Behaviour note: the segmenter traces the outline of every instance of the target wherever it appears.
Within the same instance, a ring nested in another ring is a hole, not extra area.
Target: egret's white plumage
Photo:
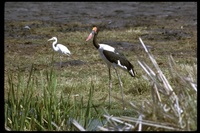
[[[24,28],[30,30],[31,28],[29,26],[25,26]]]
[[[91,32],[86,40],[87,41],[91,39],[93,36],[93,44],[97,49],[99,52],[102,59],[107,63],[109,74],[109,103],[111,103],[110,100],[111,102],[110,98],[112,85],[111,78],[111,73],[110,69],[112,65],[113,66],[115,70],[118,77],[118,79],[120,83],[121,93],[122,93],[123,107],[125,110],[124,106],[124,102],[123,93],[122,83],[117,71],[116,67],[118,67],[126,71],[133,77],[135,76],[134,69],[133,71],[133,66],[124,56],[120,54],[112,47],[106,44],[99,44],[96,39],[97,37],[98,31],[97,27],[93,27],[92,32]]]
[[[53,37],[47,41],[55,40],[54,41],[52,44],[52,46],[55,51],[60,53],[60,68],[61,66],[61,62],[62,64],[61,58],[61,54],[66,54],[64,55],[70,56],[71,54],[71,53],[67,47],[61,44],[57,44],[57,37]]]

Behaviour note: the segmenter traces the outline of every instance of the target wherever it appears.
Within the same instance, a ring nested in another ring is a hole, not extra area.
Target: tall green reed
[[[9,73],[8,76],[8,97],[5,101],[5,128],[9,130],[22,131],[38,130],[43,131],[62,131],[60,130],[69,131],[73,131],[78,129],[71,123],[71,119],[75,119],[82,123],[86,129],[90,129],[91,121],[94,119],[100,119],[101,111],[94,106],[93,105],[92,101],[94,86],[91,82],[91,86],[88,90],[89,92],[87,97],[82,96],[72,95],[72,88],[66,95],[64,92],[64,88],[58,88],[59,80],[57,80],[57,73],[53,66],[43,71],[39,71],[39,77],[38,75],[38,71],[36,72],[33,64],[27,78],[27,72],[23,72]],[[83,99],[88,99],[86,104]],[[95,113],[98,109],[99,113]],[[14,76],[17,75],[17,77]]]

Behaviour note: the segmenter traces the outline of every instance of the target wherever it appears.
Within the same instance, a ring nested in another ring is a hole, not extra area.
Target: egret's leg
[[[62,61],[62,59],[61,61],[62,57],[60,55],[60,67],[61,69]]]
[[[110,67],[108,67],[109,75],[109,108],[110,110],[111,102],[111,93],[112,83],[111,76]]]
[[[124,103],[124,98],[123,94],[124,96],[123,90],[123,86],[120,76],[119,76],[117,71],[115,67],[115,70],[119,81],[120,83],[121,95],[122,95],[123,107],[124,111],[126,109]]]

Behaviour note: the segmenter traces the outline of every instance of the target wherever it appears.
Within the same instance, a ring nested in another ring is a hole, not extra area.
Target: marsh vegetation
[[[73,22],[63,23],[55,21],[33,20],[6,20],[4,34],[4,56],[5,60],[4,65],[4,86],[5,130],[11,130],[30,131],[34,130],[51,131],[102,130],[189,130],[197,130],[197,89],[197,54],[197,32],[196,25],[192,23],[186,24],[185,18],[179,17],[180,22],[174,21],[175,17],[170,18],[169,16],[165,18],[166,23],[163,23],[160,18],[157,22],[151,20],[149,24],[142,15],[135,23],[127,24],[122,27],[113,27],[104,23],[94,23],[101,26],[101,30],[98,36],[99,42],[110,42],[112,46],[116,48],[125,55],[134,66],[137,75],[134,79],[127,73],[119,69],[124,88],[124,98],[126,102],[127,110],[122,110],[121,94],[117,77],[113,68],[111,71],[113,80],[112,99],[112,105],[110,110],[108,110],[108,73],[107,66],[100,57],[98,52],[93,45],[91,41],[85,42],[87,35],[91,32],[92,25],[78,22]],[[58,43],[64,44],[71,52],[71,57],[62,57],[63,67],[59,67],[59,54],[54,52],[51,43],[46,40],[54,36],[58,37]],[[147,47],[150,53],[156,61],[157,67],[151,60],[141,44],[139,38],[141,38]],[[182,110],[181,114],[176,114],[178,109],[174,107],[176,101],[170,99],[176,97]],[[158,70],[161,71],[166,79],[159,77]],[[32,29],[23,28],[28,24]],[[137,120],[143,120],[143,125]],[[157,91],[153,91],[157,85]],[[169,111],[163,111],[163,109],[169,109]],[[128,123],[124,127],[123,123]],[[120,125],[119,120],[123,122]],[[145,66],[148,71],[145,71]]]

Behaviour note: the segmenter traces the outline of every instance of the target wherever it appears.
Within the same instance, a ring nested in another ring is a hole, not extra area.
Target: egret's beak
[[[93,36],[95,31],[93,29],[92,32],[91,32],[86,40],[87,41],[89,41]]]
[[[52,39],[52,38],[48,40],[49,41],[53,40]]]

